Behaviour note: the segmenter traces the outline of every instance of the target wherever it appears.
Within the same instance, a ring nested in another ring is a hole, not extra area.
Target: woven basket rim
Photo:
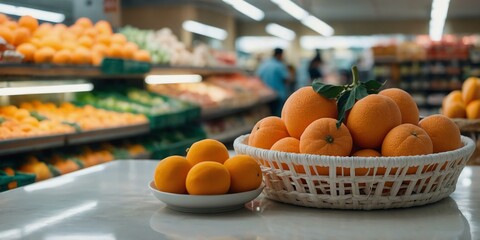
[[[281,162],[289,162],[292,160],[302,161],[304,159],[308,159],[316,161],[318,165],[323,166],[332,165],[350,167],[356,164],[356,167],[363,166],[367,167],[384,166],[396,166],[394,167],[413,166],[423,164],[443,163],[447,160],[455,159],[465,155],[472,154],[476,147],[474,141],[468,137],[464,136],[461,136],[461,140],[464,145],[458,149],[450,151],[425,155],[389,157],[382,156],[380,157],[369,157],[347,156],[331,156],[308,154],[290,153],[263,149],[250,146],[244,143],[245,139],[250,135],[246,134],[247,135],[242,135],[236,138],[234,142],[234,149],[244,148],[242,152],[247,152],[255,151],[256,154],[266,156],[274,153],[281,154],[282,157],[275,158]]]

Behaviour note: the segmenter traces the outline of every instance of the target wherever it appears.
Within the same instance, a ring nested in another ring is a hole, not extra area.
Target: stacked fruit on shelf
[[[163,84],[153,85],[149,85],[149,90],[157,93],[184,100],[190,102],[200,104],[202,108],[206,109],[219,108],[226,108],[243,106],[259,100],[259,98],[272,95],[273,91],[256,78],[251,78],[241,75],[226,75],[228,76],[216,77],[212,77],[208,78],[202,82],[196,83]]]
[[[475,77],[471,77],[466,79],[462,86],[462,89],[453,91],[446,96],[443,100],[442,105],[442,114],[450,118],[459,118],[476,119],[480,119],[480,79]]]
[[[10,44],[16,47],[16,51],[24,55],[23,62],[66,64],[88,64],[99,65],[104,57],[119,58],[150,62],[150,56],[149,52],[139,49],[135,43],[128,42],[125,36],[119,33],[113,33],[111,26],[107,21],[101,20],[94,24],[90,19],[82,17],[77,20],[73,25],[68,27],[63,24],[57,24],[43,23],[39,25],[37,19],[27,15],[21,17],[18,21],[10,20],[4,15],[0,15],[0,37]]]
[[[62,122],[62,120],[56,119],[47,119],[39,115],[38,112],[28,110],[11,105],[0,107],[0,140],[6,139],[39,136],[43,135],[62,134],[75,132],[75,128]]]
[[[169,64],[173,66],[194,66],[201,67],[227,65],[234,66],[236,62],[234,53],[228,52],[222,52],[214,51],[204,44],[197,45],[192,51],[189,51],[183,42],[179,41],[169,28],[164,28],[157,31],[151,30],[143,30],[130,26],[126,26],[119,31],[126,36],[128,40],[137,44],[140,48],[148,51],[151,55],[152,63],[161,64]]]
[[[115,112],[96,108],[90,105],[87,105],[80,107],[67,102],[63,103],[58,106],[52,103],[43,103],[39,101],[33,101],[31,102],[25,102],[20,104],[20,108],[31,112],[35,112],[42,117],[53,120],[77,126],[82,130],[89,130],[115,127],[147,123],[148,119],[143,115],[139,114]]]

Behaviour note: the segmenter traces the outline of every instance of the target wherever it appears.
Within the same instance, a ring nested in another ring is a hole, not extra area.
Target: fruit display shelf
[[[240,113],[258,106],[264,105],[271,102],[276,99],[276,95],[274,94],[273,94],[261,97],[258,101],[244,105],[240,106],[225,108],[226,107],[221,107],[204,110],[202,112],[202,120],[209,120],[235,114],[236,113]]]
[[[25,152],[30,152],[36,150],[48,149],[52,148],[63,147],[85,143],[96,142],[105,140],[109,140],[128,137],[147,133],[150,131],[150,127],[148,123],[139,124],[100,129],[67,134],[60,134],[40,136],[0,140],[0,156]]]
[[[223,132],[222,133],[209,135],[208,138],[214,139],[224,143],[229,142],[233,142],[238,136],[246,134],[251,132],[253,127],[254,127],[254,123],[253,125],[246,125],[242,127],[238,128],[234,128],[231,130]]]

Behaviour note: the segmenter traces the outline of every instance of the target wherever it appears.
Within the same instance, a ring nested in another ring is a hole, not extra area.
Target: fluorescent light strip
[[[432,0],[431,18],[429,26],[429,33],[430,37],[433,41],[437,41],[441,40],[443,33],[445,22],[448,12],[449,4],[450,0]]]
[[[184,83],[193,83],[200,82],[202,81],[202,77],[203,76],[191,74],[193,75],[149,75],[145,78],[145,82],[148,84],[165,84]]]
[[[309,16],[302,20],[302,24],[321,34],[325,36],[332,36],[334,33],[334,29],[330,26],[324,22],[312,15]]]
[[[17,87],[12,87],[0,88],[0,96],[28,95],[29,94],[43,94],[62,93],[81,92],[85,92],[93,90],[93,84],[89,83],[84,83],[82,84],[56,85],[48,86],[39,86]]]
[[[247,16],[257,21],[261,21],[264,17],[265,15],[263,11],[247,2],[243,0],[222,0],[226,3],[230,5],[238,11]]]
[[[184,22],[183,21],[182,27],[187,31],[206,36],[220,40],[222,40],[226,39],[227,35],[228,35],[226,31],[223,29],[215,27],[201,23],[194,21],[189,20]]]
[[[292,41],[296,36],[295,32],[291,30],[280,25],[273,23],[269,23],[271,24],[267,24],[266,28],[266,32],[274,36],[276,36],[283,39],[288,41]]]
[[[298,20],[301,20],[308,16],[309,14],[308,12],[293,2],[289,0],[271,0],[272,2],[276,4],[283,10]]]
[[[5,4],[0,4],[0,12],[7,14],[19,16],[29,15],[37,19],[47,21],[58,23],[62,23],[65,19],[65,15],[60,13],[53,12],[36,9],[32,8],[22,7],[18,7],[13,5]]]

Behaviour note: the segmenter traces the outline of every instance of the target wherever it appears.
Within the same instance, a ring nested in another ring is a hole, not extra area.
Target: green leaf
[[[76,133],[81,132],[82,132],[82,129],[81,128],[77,123],[73,122],[65,121],[63,121],[60,123],[68,125],[74,128]]]
[[[368,96],[368,92],[366,88],[364,86],[360,85],[356,87],[355,88],[355,99],[358,100],[359,100],[367,96]]]
[[[48,120],[46,119],[49,119],[35,111],[31,111],[33,112],[30,112],[30,115],[35,118],[39,121]]]
[[[355,88],[351,91],[345,92],[338,100],[337,105],[337,109],[339,109],[339,113],[337,123],[337,128],[341,128],[340,127],[346,115],[346,112],[352,108],[355,102],[356,90],[358,88]]]
[[[5,118],[4,117],[0,117],[0,124],[2,124],[5,120]]]
[[[344,86],[340,86],[330,85],[322,83],[319,81],[314,81],[312,85],[314,91],[329,99],[334,99],[338,97],[339,95],[345,88]]]
[[[378,91],[384,84],[385,83],[381,83],[375,80],[371,80],[363,83],[360,84],[362,85],[368,90],[373,90]]]

